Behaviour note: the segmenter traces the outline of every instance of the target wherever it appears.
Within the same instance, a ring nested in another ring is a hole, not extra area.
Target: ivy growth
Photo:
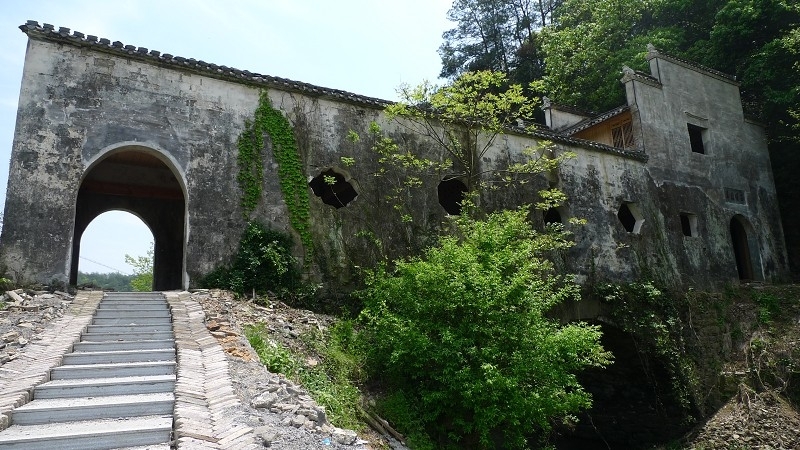
[[[287,119],[277,110],[272,107],[267,92],[262,92],[252,121],[246,121],[244,129],[237,142],[239,172],[237,179],[242,190],[241,204],[245,218],[249,217],[256,207],[263,193],[263,160],[262,155],[265,133],[270,137],[274,156],[278,164],[278,176],[281,189],[289,214],[292,228],[299,234],[307,255],[313,250],[313,244],[310,232],[310,220],[308,190],[307,184],[303,174],[302,165],[292,127]]]

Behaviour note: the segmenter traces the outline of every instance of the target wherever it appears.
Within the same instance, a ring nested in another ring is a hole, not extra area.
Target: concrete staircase
[[[51,370],[50,381],[35,387],[32,401],[12,411],[10,427],[0,433],[0,450],[17,449],[72,449],[81,450],[126,448],[169,449],[172,440],[174,397],[176,378],[176,353],[170,311],[162,293],[107,293],[99,305],[92,323],[73,347],[73,352],[64,355],[62,365]]]

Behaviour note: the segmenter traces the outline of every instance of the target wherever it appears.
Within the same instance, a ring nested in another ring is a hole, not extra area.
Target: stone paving
[[[251,449],[264,448],[257,442],[253,429],[245,424],[241,417],[241,406],[232,386],[226,354],[204,325],[204,312],[199,304],[191,300],[188,293],[166,292],[165,295],[172,313],[178,363],[174,415],[174,443],[178,449]],[[27,346],[17,359],[0,366],[0,430],[9,427],[9,412],[31,401],[34,387],[49,380],[50,370],[60,365],[64,356],[80,338],[81,333],[86,330],[103,295],[100,291],[80,291],[65,316],[52,322],[41,336],[40,340]]]
[[[51,369],[60,365],[64,354],[70,351],[73,344],[79,340],[81,334],[91,322],[95,311],[103,296],[103,292],[90,292],[82,291],[76,296],[65,315],[49,324],[38,341],[30,343],[17,358],[0,366],[0,431],[9,426],[9,414],[14,408],[24,405],[31,400],[34,386],[49,380],[49,374]]]
[[[191,300],[188,293],[166,292],[166,297],[172,311],[178,361],[178,369],[175,396],[176,400],[174,433],[178,449],[255,449],[264,447],[257,443],[253,429],[245,424],[240,415],[241,407],[240,402],[233,389],[225,352],[204,325],[205,314],[200,304]]]

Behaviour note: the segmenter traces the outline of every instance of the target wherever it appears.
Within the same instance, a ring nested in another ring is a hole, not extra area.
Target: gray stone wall
[[[187,287],[232,257],[245,225],[237,180],[237,138],[256,108],[261,90],[266,89],[273,106],[284,114],[292,125],[308,181],[331,168],[346,178],[359,195],[342,209],[326,205],[309,190],[312,233],[315,249],[307,276],[334,291],[347,290],[359,283],[359,267],[369,267],[383,257],[402,256],[432,243],[446,215],[437,198],[437,187],[445,173],[428,173],[401,208],[415,220],[406,223],[385,197],[396,184],[390,177],[374,177],[379,167],[367,131],[374,120],[397,142],[433,159],[444,158],[439,149],[381,114],[385,102],[284,80],[247,77],[135,51],[87,44],[85,39],[48,37],[32,32],[27,54],[13,148],[0,256],[14,278],[45,283],[69,280],[76,223],[76,204],[84,177],[110,154],[134,150],[148,152],[164,163],[182,188],[185,206],[182,243],[171,247],[183,249],[180,287]],[[576,248],[558,257],[561,268],[574,272],[586,284],[598,279],[624,280],[656,274],[669,284],[709,286],[738,278],[728,225],[734,213],[745,217],[758,250],[760,278],[774,278],[785,274],[786,262],[763,131],[742,118],[736,85],[683,73],[665,63],[656,66],[661,82],[633,80],[626,83],[637,132],[646,156],[545,133],[510,133],[500,137],[482,162],[484,169],[499,168],[545,138],[554,141],[556,153],[570,151],[577,154],[554,174],[538,177],[531,183],[485,194],[480,200],[490,208],[506,208],[537,201],[537,190],[558,185],[570,198],[561,212],[564,219],[573,216],[587,219],[587,226],[566,225],[576,236]],[[278,167],[267,135],[264,156],[264,194],[252,217],[278,229],[292,233],[277,177]],[[706,155],[690,153],[686,125],[697,117],[705,117],[710,138]],[[682,237],[679,212],[691,212],[697,216],[697,237]],[[628,232],[617,217],[622,204],[628,204],[638,217],[636,232]],[[725,202],[724,187],[744,190],[748,202],[734,205]],[[701,86],[706,100],[694,106],[694,87]],[[351,129],[363,137],[356,143],[346,138]],[[347,168],[340,157],[354,158],[357,164]],[[369,233],[383,240],[384,247],[374,245]],[[536,212],[531,219],[542,227],[542,215]]]

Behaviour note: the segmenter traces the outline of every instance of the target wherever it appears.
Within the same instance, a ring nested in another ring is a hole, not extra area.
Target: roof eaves
[[[539,139],[546,140],[583,148],[613,155],[646,163],[649,158],[647,154],[643,152],[626,150],[592,141],[566,136],[552,131],[548,131],[541,129],[529,129],[514,127],[508,130],[518,134],[535,137]]]
[[[566,136],[570,136],[617,116],[629,110],[631,108],[627,105],[623,105],[598,115],[594,117],[580,122],[566,129],[560,131],[559,133]]]

